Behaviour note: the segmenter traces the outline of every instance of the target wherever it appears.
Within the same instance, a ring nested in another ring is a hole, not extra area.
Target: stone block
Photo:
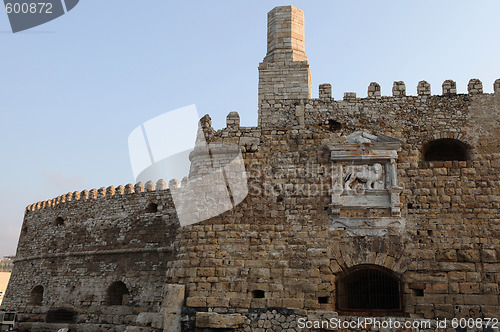
[[[456,86],[456,82],[452,80],[445,80],[443,84],[442,85],[442,90],[443,95],[454,95],[457,93]]]
[[[379,84],[375,82],[371,82],[368,88],[368,92],[367,94],[369,98],[380,97],[381,97],[381,89]]]
[[[210,307],[229,307],[229,299],[228,297],[214,296],[209,296],[211,297],[207,297],[207,306]]]
[[[498,79],[496,80],[495,81],[493,86],[494,92],[496,94],[500,92],[500,79]]]
[[[402,81],[395,81],[393,84],[392,92],[394,97],[405,96],[406,96],[406,90],[405,83]]]
[[[457,260],[460,262],[479,262],[480,255],[478,250],[458,250],[457,253]]]
[[[459,285],[460,293],[465,294],[478,294],[480,291],[480,287],[479,283],[467,282],[463,282],[465,283],[459,283]]]
[[[266,306],[267,299],[265,298],[252,298],[250,302],[250,307],[253,308],[265,308]]]
[[[433,284],[430,291],[433,293],[436,293],[447,294],[449,290],[449,287],[447,283],[436,283],[434,284]]]
[[[297,309],[303,308],[304,304],[303,303],[303,299],[289,298],[284,298],[283,301],[283,307],[286,308],[299,308]]]
[[[147,312],[143,312],[138,314],[136,320],[136,324],[140,325],[141,326],[150,326],[158,328],[163,328],[163,314],[159,313]]]
[[[164,327],[164,332],[175,332],[180,331],[181,327],[181,318],[182,308],[184,304],[185,290],[185,285],[175,284],[165,284],[163,292],[163,298],[161,310],[163,313],[162,327],[155,324],[151,326],[158,328]]]
[[[355,100],[356,98],[356,93],[354,92],[346,92],[345,91],[343,100],[348,101]]]
[[[498,261],[497,255],[497,251],[492,249],[484,249],[480,251],[481,257],[481,261],[484,262],[490,263],[494,263]]]
[[[498,294],[500,286],[496,283],[482,283],[481,286],[481,292],[484,294]]]
[[[215,276],[215,268],[211,267],[199,267],[201,268],[197,268],[197,276],[200,277],[211,277]]]
[[[423,80],[424,81],[420,81],[417,86],[417,93],[420,97],[421,96],[431,95],[431,87],[429,83],[427,81]]]
[[[455,250],[441,250],[436,253],[436,260],[439,261],[456,261],[457,259],[457,251]]]
[[[240,125],[240,117],[238,113],[236,112],[231,112],[227,115],[226,120],[226,124],[227,128],[229,128],[235,130],[239,129]]]
[[[468,84],[468,90],[469,94],[478,94],[483,93],[483,87],[482,82],[478,79],[471,79]]]
[[[206,297],[188,297],[186,300],[186,306],[189,307],[206,307],[207,305],[207,301]]]
[[[319,98],[322,99],[330,100],[332,97],[332,88],[331,84],[327,83],[323,84],[322,83],[319,87]]]
[[[241,327],[245,322],[245,317],[239,314],[220,314],[213,312],[196,312],[196,327],[201,328],[215,328],[220,329],[224,328],[228,329],[232,329]]]
[[[435,316],[438,317],[453,317],[454,313],[454,308],[452,304],[436,304],[434,309],[435,311]]]

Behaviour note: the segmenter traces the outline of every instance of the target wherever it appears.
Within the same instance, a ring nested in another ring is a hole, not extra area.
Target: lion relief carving
[[[350,166],[347,170],[346,174],[344,178],[345,184],[344,186],[345,190],[353,190],[352,185],[356,180],[362,183],[363,189],[375,189],[374,184],[382,178],[383,172],[383,168],[381,164],[377,163],[371,165],[358,165]]]

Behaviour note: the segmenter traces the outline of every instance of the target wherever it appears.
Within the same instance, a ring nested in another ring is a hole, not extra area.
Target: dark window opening
[[[424,290],[422,289],[413,289],[412,292],[413,290],[413,295],[417,297],[423,297],[424,295]]]
[[[252,294],[252,298],[265,298],[265,291],[261,290],[254,290],[250,293]]]
[[[77,313],[75,311],[66,309],[52,309],[47,312],[46,321],[48,323],[75,323],[76,321],[76,317]]]
[[[328,129],[331,131],[336,131],[341,129],[342,128],[342,124],[334,120],[330,119],[329,121],[328,119]]]
[[[155,203],[151,203],[147,206],[146,211],[148,213],[154,213],[158,212],[158,205]]]
[[[110,305],[125,305],[127,301],[126,302],[126,298],[129,294],[129,293],[128,289],[124,283],[120,281],[116,281],[118,282],[115,282],[108,288],[107,293],[107,304]]]
[[[64,225],[64,219],[61,217],[57,217],[55,221],[55,225],[58,226],[60,226]]]
[[[339,311],[362,312],[366,313],[389,312],[401,311],[401,283],[398,277],[391,271],[380,266],[372,265],[361,265],[352,268],[341,276],[339,278],[337,282],[337,306]]]
[[[413,209],[413,204],[412,203],[408,203],[407,208],[409,209]]]
[[[318,303],[323,304],[327,304],[329,299],[329,297],[318,297]]]
[[[433,235],[433,231],[431,230],[427,230],[427,232],[428,236],[432,236]]]
[[[439,139],[428,142],[424,146],[424,161],[466,161],[468,158],[468,150],[467,145],[460,141],[455,139]]]
[[[44,290],[43,286],[39,285],[32,289],[30,296],[30,304],[35,305],[41,305],[43,300],[43,296]]]

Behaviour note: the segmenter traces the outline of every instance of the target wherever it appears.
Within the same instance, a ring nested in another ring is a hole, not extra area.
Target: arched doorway
[[[127,287],[124,283],[120,281],[116,281],[109,286],[107,292],[107,304],[110,305],[125,305],[126,301],[124,297],[129,294],[129,291]]]
[[[402,311],[402,299],[401,282],[399,276],[390,270],[378,265],[359,265],[351,268],[338,277],[336,285],[337,295],[336,293],[337,309],[341,312],[359,312],[373,314],[396,313]]]
[[[30,301],[29,303],[33,305],[41,305],[43,300],[43,296],[44,290],[43,286],[39,285],[33,288],[30,294]]]

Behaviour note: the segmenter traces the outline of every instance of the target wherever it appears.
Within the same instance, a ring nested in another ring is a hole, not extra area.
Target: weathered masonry
[[[312,82],[304,44],[303,12],[293,6],[278,7],[269,12],[267,54],[259,67],[259,121],[257,127],[240,127],[238,113],[229,113],[226,128],[213,130],[209,115],[201,119],[204,135],[209,143],[233,143],[241,147],[250,191],[244,200],[227,213],[181,228],[172,201],[172,190],[176,190],[176,180],[169,187],[162,181],[70,193],[27,207],[12,277],[2,306],[20,311],[21,329],[39,331],[67,326],[76,331],[208,331],[220,328],[237,331],[299,331],[298,318],[314,320],[350,316],[390,316],[400,320],[500,317],[500,248],[499,181],[500,153],[499,146],[500,80],[494,81],[494,94],[483,93],[482,83],[474,78],[468,84],[468,94],[457,94],[455,81],[444,81],[441,95],[431,95],[428,82],[419,82],[416,96],[406,95],[404,82],[395,82],[390,96],[383,96],[379,84],[370,82],[366,98],[347,92],[342,100],[333,100],[331,84],[320,84],[318,99],[311,99]],[[190,180],[198,175],[195,156]]]

